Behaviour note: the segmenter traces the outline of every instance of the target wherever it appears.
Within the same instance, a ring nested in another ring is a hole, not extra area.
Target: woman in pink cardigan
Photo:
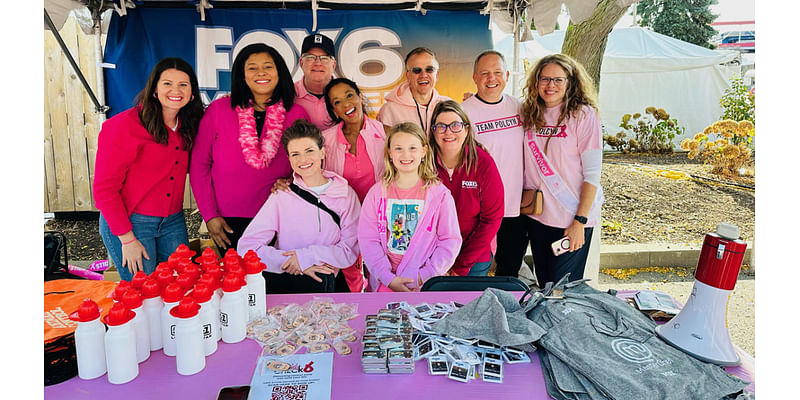
[[[238,244],[240,254],[253,249],[267,265],[266,278],[268,293],[334,292],[335,275],[342,275],[340,270],[351,266],[358,256],[357,233],[360,204],[356,195],[345,179],[335,173],[322,169],[322,162],[326,154],[321,133],[317,127],[305,120],[298,120],[284,132],[282,142],[294,172],[293,186],[290,191],[278,191],[270,196],[246,229]]]
[[[295,92],[290,73],[283,59],[275,49],[262,43],[245,46],[236,56],[231,71],[231,95],[211,102],[201,122],[189,169],[191,186],[200,212],[207,225],[211,237],[221,250],[236,248],[239,237],[267,199],[275,179],[290,176],[291,169],[285,152],[280,151],[280,141],[284,130],[299,118],[308,119],[308,115],[302,107],[294,105]]]
[[[104,243],[122,279],[130,280],[137,271],[153,272],[157,263],[167,260],[180,243],[189,244],[183,210],[183,196],[190,149],[193,145],[203,111],[197,80],[193,68],[185,61],[178,58],[165,58],[153,68],[145,88],[137,97],[135,107],[117,114],[104,123],[98,138],[93,191],[95,205],[100,211],[99,230]]]
[[[462,242],[454,200],[448,189],[439,181],[433,158],[433,153],[421,128],[413,123],[401,123],[391,128],[387,136],[387,146],[384,157],[385,171],[383,178],[370,189],[363,202],[358,231],[358,244],[369,273],[369,290],[405,292],[417,290],[431,277],[445,274],[452,266],[458,254]]]

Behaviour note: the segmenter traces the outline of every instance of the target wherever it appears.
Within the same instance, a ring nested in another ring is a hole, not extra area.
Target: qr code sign
[[[273,387],[271,400],[304,400],[307,398],[307,394],[308,384],[302,384],[300,385],[293,385],[275,386]]]

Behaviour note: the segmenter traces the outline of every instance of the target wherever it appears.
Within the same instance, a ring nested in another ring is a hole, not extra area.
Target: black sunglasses
[[[436,67],[430,66],[428,66],[424,68],[424,71],[429,74],[433,74],[436,70]],[[421,67],[414,67],[408,70],[415,74],[420,74],[423,70]]]

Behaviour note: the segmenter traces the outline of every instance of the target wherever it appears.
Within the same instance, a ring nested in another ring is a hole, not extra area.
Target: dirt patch
[[[600,240],[605,244],[662,243],[695,244],[702,242],[705,233],[714,231],[718,223],[727,222],[739,226],[743,240],[754,240],[755,212],[754,176],[720,178],[707,172],[708,168],[696,161],[688,159],[684,152],[668,155],[630,155],[615,153],[605,153],[601,183],[605,193],[605,202],[602,208],[603,227]],[[107,258],[106,251],[98,232],[98,213],[59,213],[45,225],[45,230],[60,230],[67,236],[69,257],[75,260],[94,260]],[[185,211],[189,238],[199,238],[198,229],[202,220],[198,212]]]

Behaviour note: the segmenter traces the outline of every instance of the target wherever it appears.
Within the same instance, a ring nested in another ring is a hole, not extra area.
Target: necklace
[[[286,111],[283,106],[282,101],[276,103],[265,108],[266,114],[263,138],[259,141],[252,104],[244,109],[239,106],[235,107],[239,124],[239,143],[241,144],[245,162],[253,168],[260,169],[267,167],[276,154],[280,146],[280,140],[286,115]]]

